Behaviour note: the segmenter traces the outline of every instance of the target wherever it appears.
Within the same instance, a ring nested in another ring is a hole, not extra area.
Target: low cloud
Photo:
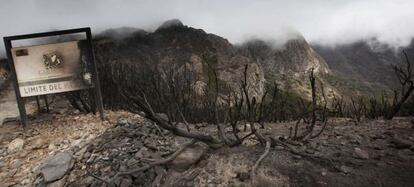
[[[164,21],[173,18],[179,18],[184,24],[194,27],[203,29],[207,32],[216,34],[225,37],[231,42],[237,44],[251,38],[259,38],[282,42],[298,33],[305,37],[308,41],[322,45],[332,46],[354,42],[360,40],[373,38],[393,46],[407,46],[414,36],[414,0],[349,0],[345,1],[339,0],[308,0],[304,1],[294,0],[290,1],[274,0],[255,1],[247,0],[176,0],[172,1],[156,0],[142,0],[138,1],[130,0],[64,0],[0,0],[0,37],[4,36],[61,29],[90,26],[95,33],[111,28],[124,27],[135,27],[152,31]],[[1,54],[4,54],[4,48],[1,44]]]

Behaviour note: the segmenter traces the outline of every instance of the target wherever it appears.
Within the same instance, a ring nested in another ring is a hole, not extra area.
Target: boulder
[[[193,145],[188,147],[180,154],[170,163],[169,167],[177,171],[184,171],[191,167],[191,166],[199,161],[202,156],[206,153],[207,149],[207,147],[200,144],[195,144]]]
[[[74,161],[71,153],[65,152],[61,152],[49,158],[48,158],[40,165],[39,170],[43,177],[45,182],[50,182],[55,181],[62,178],[72,167],[74,163]]]
[[[20,138],[17,138],[15,139],[11,142],[8,144],[8,152],[10,153],[14,153],[23,149],[24,141],[24,140]]]

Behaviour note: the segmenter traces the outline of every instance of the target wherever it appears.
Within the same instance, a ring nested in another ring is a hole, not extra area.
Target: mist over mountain
[[[213,33],[226,38],[233,44],[240,44],[254,38],[265,40],[272,40],[280,45],[293,38],[299,33],[305,37],[310,43],[326,46],[333,46],[347,44],[374,37],[382,43],[386,43],[394,47],[407,46],[414,35],[414,20],[413,1],[407,0],[390,1],[384,0],[367,0],[333,1],[321,0],[303,1],[295,0],[287,2],[279,0],[265,1],[232,0],[226,1],[213,0],[209,1],[195,0],[168,1],[156,0],[142,0],[138,1],[126,0],[121,2],[105,0],[85,0],[75,1],[51,0],[37,1],[33,0],[23,1],[10,1],[2,0],[0,8],[0,37],[14,35],[90,26],[95,34],[111,28],[127,27],[144,29],[148,32],[154,31],[160,24],[169,19],[176,18],[193,27],[202,29],[209,33]],[[3,44],[1,44],[0,54],[4,54]]]
[[[392,65],[401,65],[405,58],[402,54],[403,49],[412,58],[414,54],[414,41],[408,46],[396,49],[383,43],[368,41],[359,41],[354,43],[343,45],[339,45],[335,47],[329,47],[318,45],[313,46],[318,53],[324,58],[335,74],[342,76],[348,79],[353,79],[361,81],[374,82],[383,84],[392,89],[397,89],[397,80]]]

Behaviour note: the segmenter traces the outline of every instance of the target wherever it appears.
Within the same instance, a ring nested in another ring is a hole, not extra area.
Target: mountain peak
[[[172,20],[168,20],[161,24],[157,29],[157,30],[164,29],[172,27],[182,27],[185,25],[178,19],[170,19]]]

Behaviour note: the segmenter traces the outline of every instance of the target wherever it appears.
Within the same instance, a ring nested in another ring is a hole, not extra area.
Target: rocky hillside
[[[152,68],[177,73],[188,71],[195,74],[194,87],[198,89],[200,93],[205,93],[210,86],[212,77],[209,66],[213,66],[217,71],[220,83],[234,90],[238,90],[243,79],[244,67],[248,63],[248,81],[251,88],[250,90],[254,96],[260,96],[264,91],[266,82],[270,84],[276,80],[284,89],[287,82],[292,91],[299,93],[305,97],[310,96],[308,80],[306,73],[311,67],[315,68],[316,72],[325,74],[330,72],[328,65],[320,55],[308,44],[304,38],[300,38],[288,41],[282,48],[275,48],[269,43],[259,40],[247,42],[241,46],[235,46],[228,42],[225,38],[183,25],[179,20],[171,20],[166,22],[153,32],[148,32],[138,29],[133,32],[131,28],[123,28],[104,32],[95,39],[95,48],[96,56],[100,65],[101,79],[103,83],[104,101],[110,104],[119,95],[113,87],[116,83],[112,79],[118,75],[114,70],[118,64],[133,64],[136,74]]]
[[[294,74],[300,72],[304,72],[308,70],[313,67],[316,72],[329,73],[329,68],[327,64],[323,58],[316,52],[313,49],[307,42],[304,38],[300,37],[300,38],[290,40],[285,44],[281,47],[277,48],[272,46],[272,44],[261,40],[256,40],[247,42],[242,46],[240,48],[243,53],[254,60],[263,64],[266,73],[270,75],[273,74]]]
[[[211,34],[209,34],[200,29],[193,28],[183,25],[179,20],[171,20],[166,22],[155,31],[150,33],[139,30],[127,36],[117,37],[108,37],[105,33],[95,40],[95,51],[98,62],[100,66],[101,80],[103,84],[104,100],[107,101],[117,97],[118,93],[112,90],[114,83],[113,78],[119,76],[113,70],[120,64],[124,64],[133,65],[137,73],[141,73],[152,69],[156,69],[165,73],[169,72],[173,74],[189,72],[193,75],[193,81],[194,87],[198,89],[200,93],[204,93],[211,83],[213,78],[211,73],[211,69],[217,70],[218,81],[229,87],[237,87],[242,79],[244,71],[245,65],[250,65],[247,72],[250,85],[253,85],[251,91],[253,95],[262,95],[264,87],[264,76],[260,64],[256,63],[249,58],[239,53],[237,49],[224,38]]]
[[[308,43],[303,37],[298,36],[298,38],[289,40],[282,47],[275,47],[272,43],[260,40],[249,41],[240,46],[239,47],[240,52],[250,58],[254,61],[262,65],[268,85],[274,82],[278,83],[284,90],[298,93],[301,97],[310,98],[310,88],[308,80],[308,72],[312,67],[318,75],[330,73],[330,69],[325,61]],[[337,92],[335,88],[326,83],[324,86],[330,88],[325,91],[331,90],[329,91]],[[324,81],[321,78],[320,81]]]

